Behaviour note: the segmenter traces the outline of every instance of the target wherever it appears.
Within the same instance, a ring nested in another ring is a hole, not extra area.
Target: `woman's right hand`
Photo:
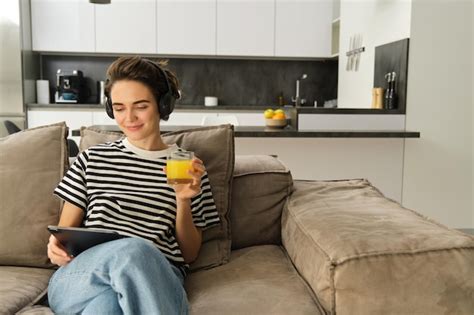
[[[47,246],[47,253],[49,258],[52,263],[57,265],[59,266],[63,266],[69,263],[73,258],[67,254],[66,250],[62,244],[58,241],[54,235],[51,235]]]

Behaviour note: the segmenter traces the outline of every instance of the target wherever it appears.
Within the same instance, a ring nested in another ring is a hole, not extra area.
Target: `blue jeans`
[[[50,280],[48,291],[49,305],[56,314],[167,314],[188,314],[188,304],[185,290],[183,286],[184,278],[178,268],[171,264],[161,252],[152,243],[139,238],[125,238],[95,246],[75,257],[69,264],[58,269]]]

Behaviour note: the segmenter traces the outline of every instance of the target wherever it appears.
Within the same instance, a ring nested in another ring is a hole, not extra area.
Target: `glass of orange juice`
[[[194,153],[190,151],[186,151],[174,151],[169,153],[167,157],[167,163],[166,167],[167,177],[167,184],[181,184],[192,183],[192,176],[187,172],[192,169],[191,162],[194,156]]]

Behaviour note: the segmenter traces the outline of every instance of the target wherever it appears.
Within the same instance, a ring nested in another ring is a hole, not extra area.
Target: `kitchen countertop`
[[[352,131],[348,130],[328,131],[305,131],[300,131],[290,126],[288,126],[282,129],[277,129],[265,127],[253,126],[234,126],[234,133],[235,137],[272,137],[277,138],[281,137],[288,138],[420,138],[420,132],[404,131]],[[160,126],[162,133],[164,133],[187,129],[199,128],[203,126],[169,126],[164,125]],[[93,125],[92,128],[108,131],[121,132],[117,125]],[[72,136],[80,136],[80,130],[77,129],[72,131]]]
[[[299,113],[304,114],[398,114],[398,115],[406,113],[401,110],[373,109],[367,108],[342,108],[302,107],[283,106],[279,108],[290,110],[295,110]],[[269,108],[278,108],[278,106],[241,105],[221,105],[215,106],[193,105],[181,105],[177,104],[174,109],[178,111],[238,111],[259,112]],[[30,109],[89,109],[104,109],[104,105],[98,104],[41,104],[33,103],[26,106]]]

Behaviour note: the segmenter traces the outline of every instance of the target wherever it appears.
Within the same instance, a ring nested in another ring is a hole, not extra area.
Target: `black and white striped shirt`
[[[84,227],[112,230],[124,235],[140,237],[153,242],[162,253],[175,265],[185,267],[184,260],[175,236],[176,204],[175,191],[167,184],[166,175],[162,170],[166,163],[166,156],[169,151],[179,149],[176,145],[170,146],[167,150],[157,151],[145,151],[133,145],[125,138],[117,141],[94,146],[82,152],[77,158],[55,190],[54,194],[84,210],[85,216],[83,223]],[[201,187],[201,193],[191,199],[191,208],[194,224],[204,230],[219,223],[219,218],[212,194],[207,172],[202,176]]]

